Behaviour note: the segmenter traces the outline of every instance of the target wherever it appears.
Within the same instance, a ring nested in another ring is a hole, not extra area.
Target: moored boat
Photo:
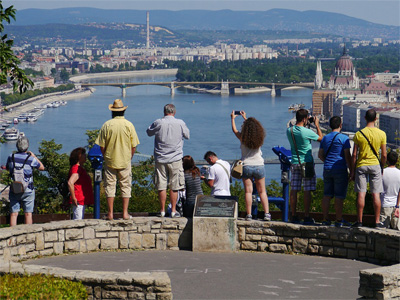
[[[4,131],[3,136],[7,142],[8,141],[17,140],[20,134],[18,129],[14,127],[10,128],[8,128]]]

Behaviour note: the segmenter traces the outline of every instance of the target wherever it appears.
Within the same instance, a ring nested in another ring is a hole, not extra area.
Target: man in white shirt
[[[400,230],[399,217],[400,191],[400,170],[396,168],[396,164],[398,160],[398,154],[392,150],[387,156],[388,167],[384,169],[383,174],[383,187],[384,191],[381,195],[381,204],[380,221],[384,223],[386,227],[390,227],[397,230]]]
[[[209,169],[208,176],[207,178],[203,178],[208,186],[211,187],[211,196],[230,196],[230,165],[229,163],[218,158],[216,154],[212,151],[208,151],[204,156],[204,158],[211,166]]]

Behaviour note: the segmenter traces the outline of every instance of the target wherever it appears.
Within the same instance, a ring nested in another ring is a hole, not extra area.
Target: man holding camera
[[[309,117],[307,109],[299,109],[296,113],[296,123],[294,126],[287,128],[287,137],[291,146],[291,154],[292,152],[290,203],[291,213],[291,221],[294,223],[301,223],[296,213],[297,199],[297,194],[301,189],[302,182],[304,178],[304,205],[305,215],[303,225],[311,225],[315,223],[313,219],[309,215],[311,200],[311,191],[316,190],[316,179],[313,160],[311,141],[321,141],[323,137],[319,124],[319,119],[316,117]],[[304,126],[314,122],[318,133]],[[306,164],[306,171],[302,170]]]

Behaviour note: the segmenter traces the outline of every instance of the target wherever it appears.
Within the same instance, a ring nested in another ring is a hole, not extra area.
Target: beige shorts
[[[386,228],[390,228],[398,230],[400,230],[400,219],[396,217],[395,216],[395,207],[381,207],[380,218],[380,222],[382,222],[385,224]]]
[[[124,169],[115,169],[105,166],[104,171],[104,186],[106,197],[115,197],[117,178],[118,180],[121,191],[121,196],[124,198],[131,198],[132,174],[131,166]]]
[[[155,186],[158,191],[166,190],[169,185],[170,190],[176,191],[185,188],[184,173],[183,166],[181,160],[175,162],[169,163],[161,163],[155,162],[155,175],[154,180]]]

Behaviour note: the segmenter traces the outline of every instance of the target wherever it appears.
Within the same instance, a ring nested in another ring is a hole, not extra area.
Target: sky
[[[139,1],[131,0],[83,0],[79,1],[53,0],[8,0],[3,2],[4,8],[13,5],[18,10],[30,8],[35,8],[50,9],[68,7],[92,7],[106,9],[127,9],[152,10],[180,10],[193,9],[216,10],[226,9],[237,10],[264,11],[275,8],[291,9],[300,11],[311,10],[315,10],[339,13],[376,23],[387,25],[393,25],[400,26],[400,0],[349,0],[345,1],[339,0],[281,0],[277,1],[267,0],[251,0],[247,1],[239,0],[207,0],[203,1],[195,0],[178,0],[173,1],[167,0],[149,1],[143,0]]]

